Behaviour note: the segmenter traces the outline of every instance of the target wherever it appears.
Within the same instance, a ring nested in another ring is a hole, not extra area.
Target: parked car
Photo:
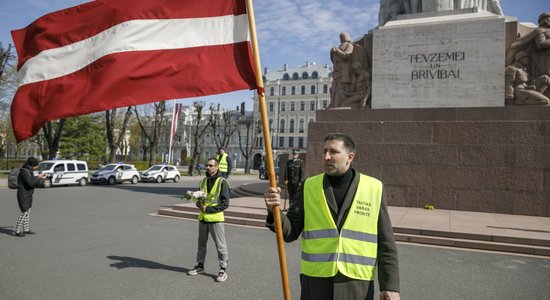
[[[77,185],[84,186],[87,184],[89,176],[87,163],[85,161],[73,160],[48,160],[39,163],[37,170],[34,172],[35,174],[42,173],[46,175],[46,177],[41,186],[45,188],[50,188],[51,186],[66,185]]]
[[[127,164],[123,163],[112,163],[104,166],[98,170],[93,173],[90,180],[93,184],[106,183],[113,185],[117,183],[128,182],[134,184],[138,183],[140,179],[140,175],[136,168],[132,165]]]
[[[158,183],[165,182],[168,180],[172,180],[175,182],[179,182],[180,178],[180,173],[176,167],[171,165],[163,164],[159,165],[154,165],[145,171],[141,172],[141,181],[149,182],[153,182],[153,181]]]

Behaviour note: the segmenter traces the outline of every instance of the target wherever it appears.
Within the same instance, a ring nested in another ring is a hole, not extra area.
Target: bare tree
[[[238,113],[237,111],[228,111],[220,109],[220,104],[217,104],[217,106],[211,105],[210,110],[210,125],[212,129],[217,149],[219,149],[222,147],[226,148],[229,144],[231,138],[235,133],[237,129]]]
[[[145,138],[148,142],[149,146],[149,166],[154,165],[156,161],[156,154],[161,133],[164,124],[164,120],[166,108],[165,101],[153,103],[154,106],[155,114],[153,119],[149,126],[144,125],[144,117],[140,117],[138,112],[137,107],[134,107],[134,111],[139,125]],[[146,130],[149,129],[150,131]]]
[[[64,118],[54,121],[49,121],[45,123],[42,127],[43,134],[47,144],[47,159],[55,159],[60,146],[60,141],[65,120]],[[53,126],[55,121],[55,126]]]
[[[252,157],[252,153],[254,148],[254,136],[255,138],[254,123],[253,116],[242,115],[238,122],[238,135],[239,147],[242,154],[245,159],[245,164],[244,169],[246,174],[250,174],[250,158]],[[242,130],[246,129],[246,135],[243,136]]]
[[[193,149],[192,161],[190,163],[189,170],[189,174],[192,175],[194,170],[199,162],[203,149],[204,144],[204,140],[203,138],[206,133],[207,129],[211,126],[212,118],[208,118],[206,124],[201,124],[203,111],[205,104],[203,101],[195,101],[193,104],[197,113],[197,117],[193,126],[192,131],[194,144]]]
[[[106,113],[106,125],[107,139],[109,150],[109,162],[115,162],[116,158],[116,152],[121,146],[126,134],[126,129],[129,121],[132,114],[131,110],[132,106],[127,108],[121,127],[119,132],[118,137],[115,137],[115,125],[116,121],[117,109],[107,110]]]
[[[4,48],[3,44],[0,41],[0,76],[1,78],[6,67],[11,66],[11,62],[15,59],[15,55],[12,51],[12,47],[14,47],[10,44],[9,43],[7,48]]]

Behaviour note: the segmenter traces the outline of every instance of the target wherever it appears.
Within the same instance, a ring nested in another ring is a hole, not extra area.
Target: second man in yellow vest
[[[224,148],[223,147],[219,149],[219,153],[216,157],[219,163],[219,168],[220,176],[226,179],[228,179],[232,169],[232,161],[228,154],[226,153]]]

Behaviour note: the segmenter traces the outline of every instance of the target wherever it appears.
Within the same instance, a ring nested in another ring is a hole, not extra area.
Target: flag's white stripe
[[[248,40],[248,21],[246,15],[230,15],[217,17],[184,19],[160,19],[132,20],[117,25],[87,39],[62,47],[43,51],[26,62],[19,71],[21,84],[27,84],[60,77],[78,71],[103,56],[115,53],[131,51],[161,50],[190,48],[195,47],[221,45],[236,43]]]

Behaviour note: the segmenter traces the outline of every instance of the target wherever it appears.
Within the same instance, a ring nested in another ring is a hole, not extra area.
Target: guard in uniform
[[[291,206],[296,196],[298,189],[302,184],[304,180],[305,165],[303,160],[299,158],[300,151],[295,148],[292,153],[293,158],[287,161],[287,166],[285,172],[284,178],[284,182],[287,188],[290,203],[288,204]]]

